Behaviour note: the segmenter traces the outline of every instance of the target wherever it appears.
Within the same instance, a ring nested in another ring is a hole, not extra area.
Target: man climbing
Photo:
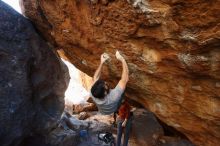
[[[101,74],[101,70],[104,63],[104,62],[110,58],[108,54],[105,53],[101,55],[101,62],[99,66],[94,75],[93,80],[93,84],[91,90],[91,95],[93,100],[97,106],[100,113],[105,115],[109,115],[117,111],[122,98],[122,95],[126,87],[127,83],[129,79],[129,72],[127,64],[123,56],[117,51],[116,50],[116,54],[115,54],[117,59],[122,62],[122,67],[123,69],[120,81],[118,83],[114,89],[109,89],[109,88],[108,84],[104,81],[100,79],[99,79]]]

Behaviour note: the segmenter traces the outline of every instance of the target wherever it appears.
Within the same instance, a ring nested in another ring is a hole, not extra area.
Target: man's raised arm
[[[101,61],[99,65],[99,66],[95,72],[95,73],[93,77],[93,84],[100,78],[102,66],[104,62],[110,58],[108,54],[107,53],[103,53],[101,56]]]
[[[129,72],[127,64],[123,56],[121,56],[121,55],[117,50],[116,53],[116,58],[122,62],[122,69],[123,67],[121,78],[118,84],[120,87],[120,88],[124,90],[126,87],[126,85],[129,79]]]

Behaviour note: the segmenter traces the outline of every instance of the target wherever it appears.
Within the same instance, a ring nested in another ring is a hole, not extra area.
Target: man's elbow
[[[126,78],[126,84],[129,80],[129,78]]]

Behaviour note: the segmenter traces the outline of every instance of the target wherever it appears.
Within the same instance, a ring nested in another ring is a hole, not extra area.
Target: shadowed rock
[[[58,119],[63,110],[64,103],[63,102],[63,95],[67,85],[67,81],[64,80],[64,72],[65,66],[60,61],[57,56],[47,44],[36,32],[31,23],[24,17],[0,0],[0,140],[1,146],[18,146],[22,141],[26,137],[37,135],[46,135],[48,131],[55,126]]]

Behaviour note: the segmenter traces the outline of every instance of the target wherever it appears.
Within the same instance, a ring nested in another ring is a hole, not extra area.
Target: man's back
[[[112,114],[113,113],[117,110],[119,101],[121,100],[123,92],[124,92],[118,85],[113,89],[111,89],[109,93],[102,99],[99,99],[92,96],[92,93],[91,95],[93,100],[96,104],[98,108],[100,113],[106,115]]]
[[[99,79],[101,74],[101,70],[104,63],[104,62],[110,58],[108,54],[107,53],[103,53],[101,56],[101,61],[93,77],[93,84],[91,90],[91,96],[94,101],[96,104],[100,112],[101,113],[107,115],[114,113],[118,108],[118,107],[121,102],[122,95],[126,87],[127,83],[129,79],[129,72],[127,64],[124,58],[117,50],[115,55],[118,60],[121,61],[122,65],[122,73],[121,78],[118,83],[116,87],[108,92],[108,85],[103,80]]]

